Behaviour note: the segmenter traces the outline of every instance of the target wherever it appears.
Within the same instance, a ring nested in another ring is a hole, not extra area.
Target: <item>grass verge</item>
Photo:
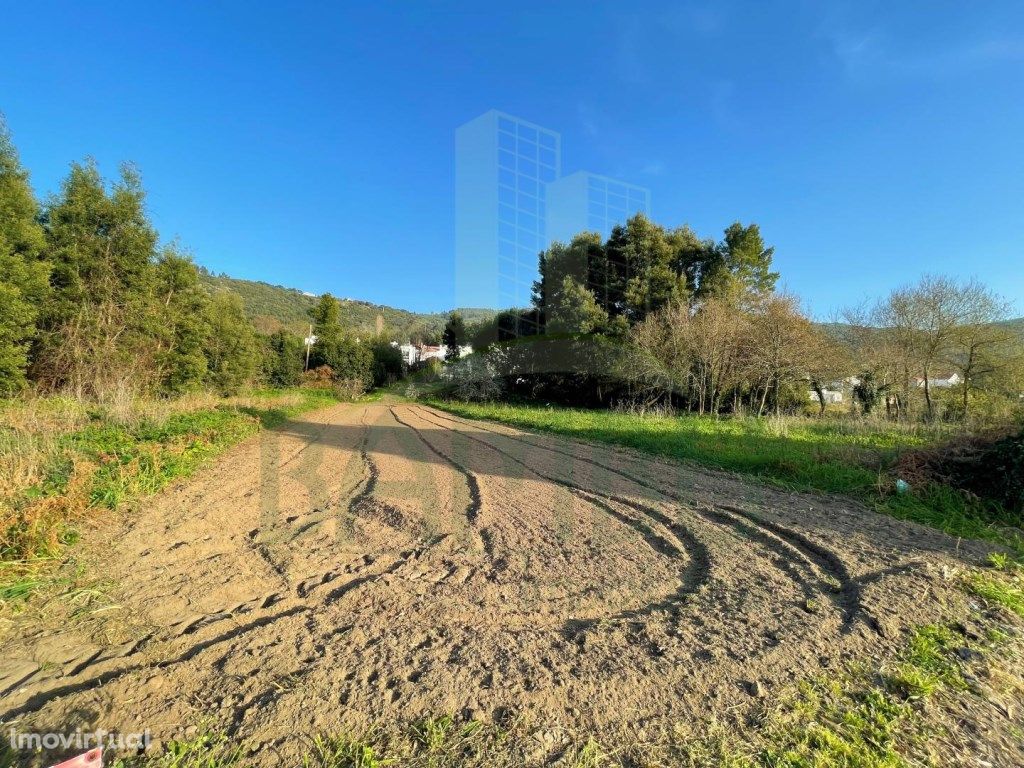
[[[892,516],[925,524],[955,536],[993,541],[1014,550],[1018,558],[1024,558],[1024,534],[1014,519],[998,505],[980,500],[946,486],[932,485],[901,494],[895,492],[895,477],[889,472],[901,452],[927,445],[947,434],[942,428],[910,427],[881,423],[791,417],[782,420],[745,418],[720,419],[690,415],[667,417],[500,403],[472,403],[430,399],[429,404],[462,417],[497,421],[517,427],[630,448],[668,458],[750,475],[790,489],[820,491],[853,496]]]
[[[203,463],[263,428],[271,428],[302,412],[338,402],[331,393],[320,389],[260,390],[239,399],[186,401],[150,408],[143,404],[131,418],[64,402],[58,408],[75,416],[54,420],[46,415],[57,407],[52,402],[6,403],[0,413],[0,457],[22,469],[22,482],[5,488],[0,500],[0,602],[20,603],[43,583],[47,571],[78,538],[81,524],[106,510],[116,510],[127,502],[156,492],[174,480],[189,476]]]

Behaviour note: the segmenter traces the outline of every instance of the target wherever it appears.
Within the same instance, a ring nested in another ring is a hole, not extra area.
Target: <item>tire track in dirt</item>
[[[704,508],[693,506],[677,494],[655,487],[637,476],[605,463],[567,451],[545,445],[494,429],[478,422],[468,422],[431,409],[429,411],[445,421],[478,429],[525,445],[568,457],[612,473],[660,496],[665,497],[681,505],[684,510],[698,515],[718,525],[740,532],[757,541],[775,554],[792,561],[805,569],[810,566],[817,582],[835,581],[836,589],[823,587],[818,590],[843,613],[842,632],[849,632],[858,621],[862,620],[875,632],[880,631],[877,622],[862,608],[860,585],[851,576],[844,563],[834,552],[787,527],[735,506],[718,504]],[[795,572],[789,563],[772,561],[779,569],[795,582],[809,600],[808,581]],[[824,580],[817,574],[816,569],[825,573]]]
[[[354,449],[341,476],[346,478],[354,464],[358,464],[357,476],[355,480],[343,485],[339,491],[326,497],[319,506],[306,513],[287,519],[286,522],[290,524],[302,520],[301,524],[289,530],[285,536],[284,543],[290,544],[309,531],[330,519],[334,514],[332,510],[340,505],[343,500],[352,498],[366,481],[367,475],[366,463],[362,454]],[[362,428],[361,438],[357,445],[361,446],[366,443],[369,427],[361,417],[360,423]],[[351,524],[351,512],[350,518],[341,522],[350,536],[356,535]],[[320,434],[326,431],[326,425]],[[366,417],[364,410],[362,417]]]
[[[845,615],[843,630],[848,632],[858,620],[863,620],[876,633],[880,632],[877,621],[867,612],[862,609],[861,585],[849,572],[844,562],[834,552],[796,531],[744,509],[731,505],[718,503],[716,509],[739,516],[775,535],[788,546],[813,563],[823,572],[836,580],[839,594],[838,601]]]
[[[402,419],[393,407],[389,409],[394,419],[400,424],[411,430],[425,447],[448,464],[453,467],[465,478],[469,491],[470,501],[465,510],[465,516],[470,525],[475,525],[483,506],[478,478],[475,473],[469,470],[461,463],[446,455],[425,439],[420,430]]]
[[[380,477],[380,470],[372,455],[369,444],[373,425],[367,423],[366,418],[370,408],[364,408],[359,421],[363,427],[363,434],[358,447],[358,454],[363,464],[365,478],[361,483],[362,487],[351,499],[348,505],[349,518],[347,522],[351,533],[355,536],[354,518],[374,519],[401,534],[410,535],[407,529],[409,522],[403,512],[394,506],[374,496]]]
[[[435,536],[422,546],[405,550],[380,571],[355,577],[336,587],[319,600],[310,603],[307,599],[319,588],[336,580],[343,574],[335,570],[305,579],[295,587],[296,598],[278,591],[205,614],[192,615],[168,627],[173,632],[162,638],[147,635],[120,652],[108,655],[100,653],[98,661],[114,665],[108,669],[96,669],[96,656],[65,671],[60,679],[50,678],[56,683],[78,676],[88,670],[93,674],[81,680],[47,688],[45,679],[37,683],[41,690],[31,693],[25,702],[0,715],[0,722],[22,716],[39,709],[52,699],[81,692],[135,672],[147,669],[163,669],[188,661],[204,651],[231,641],[249,632],[297,615],[305,614],[338,601],[354,591],[395,572],[415,556],[419,556],[445,539],[447,535]],[[375,496],[380,473],[369,446],[371,427],[366,420],[368,408],[359,417],[364,429],[357,452],[363,466],[364,477],[347,492],[363,487],[349,502],[348,510],[351,516],[369,516],[402,533],[403,513]],[[281,603],[298,603],[276,613],[265,615],[214,636],[188,645],[172,658],[152,663],[125,664],[149,648],[154,641],[173,643],[244,615],[267,610]],[[247,548],[263,560],[288,584],[286,566],[273,557],[266,545],[257,541],[259,528],[246,534]],[[40,675],[38,670],[17,680],[0,694],[3,698],[19,688],[32,689],[31,680]],[[375,559],[367,555],[360,559],[367,567],[375,564]],[[326,423],[312,439],[320,439],[326,430]],[[289,461],[297,457],[308,444],[291,455]]]
[[[286,518],[282,527],[279,520],[271,518],[275,510],[270,508],[264,510],[258,527],[248,532],[246,538],[248,545],[277,575],[285,587],[289,588],[288,568],[291,558],[286,554],[283,558],[275,555],[274,549],[283,549],[288,553],[288,546],[304,533],[321,524],[331,516],[331,498],[329,494],[317,507],[308,512]],[[266,483],[266,478],[273,478],[275,499],[277,492],[277,479],[283,470],[316,444],[322,449],[322,438],[332,422],[325,419],[304,444],[290,453],[287,458],[279,462],[272,468],[261,466],[261,489]],[[354,493],[363,480],[361,479],[350,487],[342,489],[336,496],[339,501]],[[313,498],[316,483],[303,483]],[[302,519],[302,524],[294,528],[284,528]],[[280,439],[280,434],[272,434],[269,440]],[[369,430],[368,426],[363,421],[364,435]],[[269,536],[271,531],[278,535]]]
[[[220,633],[194,642],[174,652],[173,657],[150,662],[126,663],[150,646],[155,638],[148,636],[134,642],[120,652],[116,648],[100,653],[84,664],[78,664],[59,678],[50,678],[51,682],[60,684],[48,687],[45,680],[33,686],[30,682],[37,673],[26,675],[5,689],[0,695],[5,697],[21,687],[27,694],[24,701],[0,714],[0,722],[7,722],[39,710],[52,700],[82,692],[104,685],[129,674],[146,670],[165,670],[191,660],[204,651],[224,645],[249,633],[293,617],[308,614],[338,601],[360,588],[393,574],[406,564],[443,540],[443,535],[423,546],[403,551],[388,565],[373,573],[357,576],[336,587],[316,602],[302,601],[276,593],[224,610],[202,616],[194,616],[176,626],[177,632],[164,643],[191,636],[243,614],[268,609],[280,603],[291,603],[289,607],[258,617]],[[304,596],[308,596],[319,587],[333,580],[325,577],[306,590]],[[70,682],[63,682],[87,671],[92,674]],[[257,602],[258,608],[250,607]]]
[[[800,497],[762,491],[748,483],[623,453],[526,433],[520,438],[412,406],[353,405],[313,417],[321,446],[307,448],[280,477],[273,517],[282,535],[334,515],[313,536],[272,545],[290,578],[283,589],[245,539],[263,511],[253,496],[203,503],[219,489],[240,480],[274,483],[253,460],[260,450],[256,439],[195,484],[139,511],[147,537],[110,550],[110,566],[123,582],[122,615],[144,617],[131,642],[109,647],[93,629],[62,626],[5,647],[0,708],[22,728],[43,732],[87,716],[124,733],[145,722],[164,743],[212,712],[233,742],[274,746],[250,762],[300,764],[307,734],[344,725],[416,721],[445,712],[493,723],[521,713],[606,743],[632,743],[713,716],[741,728],[784,683],[833,672],[848,659],[894,653],[905,628],[942,620],[945,600],[964,599],[935,566],[953,561],[954,542],[932,535],[952,559],[925,558],[918,538],[928,535],[902,523],[873,527],[871,513],[858,506],[829,508],[844,524],[808,517],[802,525]],[[839,581],[854,574],[868,610],[879,610],[887,635],[837,630],[856,614]],[[377,501],[395,506],[407,520],[402,535],[380,521]],[[471,537],[474,529],[490,530],[500,563],[486,558]],[[428,533],[448,536],[405,544],[405,533],[422,518]],[[348,514],[358,535],[346,540],[338,524]],[[184,514],[182,523],[163,526],[164,511]],[[802,598],[816,598],[824,610],[801,610]],[[282,437],[281,455],[298,444]],[[933,588],[939,601],[918,599]]]
[[[602,619],[569,619],[564,626],[568,629],[577,630],[601,621],[638,619],[660,610],[680,604],[711,580],[711,559],[706,547],[692,535],[678,536],[679,525],[668,529],[663,536],[641,520],[615,509],[613,505],[617,504],[648,514],[655,511],[642,504],[620,496],[600,493],[554,477],[538,470],[499,448],[464,431],[455,430],[422,415],[423,420],[449,432],[484,446],[520,466],[543,480],[566,489],[578,498],[592,505],[641,534],[645,542],[657,553],[676,558],[687,557],[687,564],[680,574],[681,585],[672,596],[640,608],[628,610]]]

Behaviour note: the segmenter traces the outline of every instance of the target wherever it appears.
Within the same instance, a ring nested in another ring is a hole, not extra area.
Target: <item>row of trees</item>
[[[463,366],[476,391],[508,394],[585,405],[668,403],[702,413],[741,410],[758,414],[806,408],[812,392],[823,413],[830,389],[846,389],[847,400],[870,412],[884,398],[893,418],[967,417],[971,401],[982,391],[1011,408],[1024,388],[1021,371],[1021,337],[1002,321],[1011,308],[980,284],[933,277],[896,292],[865,312],[849,314],[844,324],[818,325],[801,312],[797,298],[776,291],[778,274],[772,270],[773,249],[765,244],[757,225],[732,224],[718,241],[699,237],[688,226],[669,231],[638,214],[604,240],[589,232],[542,252],[531,308],[504,312],[469,333],[474,348],[486,351],[486,369],[479,361]],[[940,413],[932,382],[941,368],[961,373],[955,409],[948,401]],[[488,370],[495,382],[484,383]]]
[[[882,399],[893,417],[922,417],[930,420],[941,416],[968,419],[971,415],[973,401],[991,408],[1000,401],[1019,400],[1024,390],[1024,350],[1022,346],[1023,329],[1006,323],[1012,305],[976,280],[960,281],[941,276],[926,276],[917,283],[900,288],[872,306],[846,313],[846,323],[838,327],[846,347],[855,351],[860,377],[858,396],[867,409]],[[957,375],[956,399],[942,402],[934,383],[953,374]]]
[[[83,397],[104,398],[119,393],[153,389],[175,394],[202,385],[229,392],[253,378],[260,363],[259,344],[237,297],[228,294],[210,295],[200,287],[195,265],[173,245],[162,247],[145,211],[145,197],[137,172],[126,166],[115,184],[106,184],[93,163],[74,164],[61,189],[42,206],[36,201],[6,130],[0,132],[0,383],[0,392],[9,394],[25,387],[29,378],[48,389],[67,391]]]
[[[161,246],[145,210],[145,195],[137,172],[127,165],[113,184],[105,182],[93,162],[74,164],[58,192],[41,205],[35,198],[7,130],[0,122],[0,396],[11,395],[30,385],[100,401],[141,394],[177,394],[206,387],[228,395],[262,380],[275,386],[300,383],[307,361],[303,339],[282,330],[268,336],[258,334],[247,319],[241,298],[232,292],[210,291],[200,283],[198,268],[175,244]],[[364,385],[401,375],[401,355],[381,338],[360,342],[342,330],[337,300],[325,295],[312,313],[318,341],[310,351],[309,367],[326,367],[332,377]]]

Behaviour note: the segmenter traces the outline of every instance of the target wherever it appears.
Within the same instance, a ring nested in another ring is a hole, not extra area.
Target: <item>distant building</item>
[[[551,241],[568,242],[576,234],[583,231],[598,232],[605,240],[615,226],[622,224],[638,212],[649,216],[649,193],[647,189],[584,171],[580,171],[560,178],[548,185],[548,234]]]
[[[400,345],[396,342],[391,342],[392,346],[397,347],[399,350],[403,360],[407,366],[411,366],[418,361],[418,351],[416,346],[410,343],[402,344]]]
[[[418,360],[416,361],[420,362],[435,358],[437,359],[444,360],[445,356],[445,347],[441,346],[425,345],[419,345],[417,348]]]
[[[953,372],[951,373],[944,373],[928,378],[928,383],[929,389],[934,388],[941,389],[954,387],[962,383],[962,379],[958,373]],[[917,387],[923,388],[926,380],[922,377],[915,377],[913,381]]]
[[[825,404],[838,404],[844,402],[844,395],[841,390],[824,389],[822,393]],[[813,390],[808,391],[809,401],[817,403],[821,401],[817,392]]]
[[[417,363],[434,358],[444,360],[447,354],[447,348],[442,345],[438,346],[407,343],[400,345],[396,342],[391,342],[392,346],[398,348],[406,365],[411,366]],[[459,358],[472,354],[473,350],[471,345],[464,345],[459,347]]]

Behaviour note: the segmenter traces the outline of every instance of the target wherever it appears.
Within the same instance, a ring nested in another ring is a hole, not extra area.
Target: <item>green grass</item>
[[[243,406],[239,410],[257,418],[263,428],[274,428],[281,425],[290,419],[307,411],[336,404],[338,399],[331,390],[317,389],[303,389],[271,390],[259,390],[253,393],[253,397],[260,398],[266,398],[269,403],[265,406]],[[281,397],[282,393],[298,394],[299,399],[295,402],[285,405],[273,405],[273,399]]]
[[[950,651],[959,646],[956,635],[947,627],[935,625],[920,628],[913,634],[904,658],[886,678],[889,687],[909,699],[920,699],[928,696],[945,686],[964,691],[966,686],[958,665],[954,662]]]
[[[636,415],[605,411],[491,403],[484,404],[431,400],[430,404],[463,417],[497,421],[518,427],[613,445],[623,446],[663,457],[750,475],[790,489],[828,492],[856,497],[888,514],[934,527],[956,536],[991,540],[1013,549],[1019,557],[1024,557],[1024,535],[1008,529],[1012,519],[1003,509],[944,486],[915,487],[910,493],[896,494],[891,467],[902,452],[924,446],[950,434],[946,427],[910,428],[884,423],[794,417],[779,419],[729,418],[689,415],[673,417]]]
[[[680,750],[689,765],[727,765],[764,768],[897,768],[919,764],[916,756],[939,725],[935,718],[942,704],[925,703],[942,691],[965,692],[964,662],[956,654],[957,649],[968,645],[968,640],[954,628],[943,625],[930,625],[917,628],[895,662],[880,669],[867,665],[855,665],[833,675],[802,682],[769,706],[759,725],[756,739],[748,744],[727,733],[710,742],[700,739],[684,744]],[[999,643],[972,647],[978,653],[990,653]]]
[[[979,597],[1002,606],[1024,618],[1024,576],[1019,572],[993,574],[978,572],[973,573],[967,577],[967,587],[969,591]]]
[[[46,582],[44,574],[78,538],[77,523],[96,510],[115,510],[128,502],[155,493],[177,479],[188,477],[207,461],[261,429],[276,427],[302,412],[337,403],[332,393],[320,390],[262,390],[250,394],[242,405],[226,404],[174,412],[156,419],[146,418],[123,423],[98,412],[84,426],[52,437],[49,450],[42,459],[41,480],[20,492],[16,498],[3,499],[8,522],[0,538],[0,603],[16,603],[24,600]]]
[[[384,759],[377,752],[374,747],[366,743],[343,736],[318,736],[314,738],[312,749],[303,758],[303,768],[383,768],[395,763],[394,759]]]
[[[111,768],[234,768],[243,765],[241,748],[220,732],[204,732],[190,739],[170,741],[164,748],[161,754],[114,759]]]

